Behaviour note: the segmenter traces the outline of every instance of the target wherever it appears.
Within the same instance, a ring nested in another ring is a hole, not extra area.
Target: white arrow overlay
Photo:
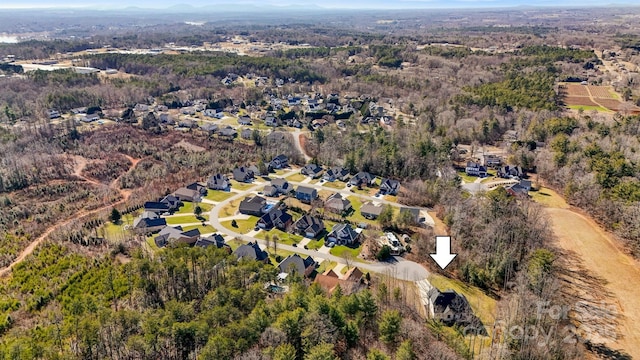
[[[455,258],[457,254],[451,254],[451,238],[448,236],[436,236],[436,254],[429,254],[437,264],[444,270],[451,262]]]

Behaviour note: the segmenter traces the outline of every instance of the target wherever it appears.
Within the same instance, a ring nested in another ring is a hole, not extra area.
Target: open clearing
[[[563,279],[570,285],[564,290],[572,298],[578,300],[570,307],[576,311],[579,319],[582,315],[586,319],[581,328],[594,343],[602,343],[610,349],[620,350],[635,358],[640,358],[640,300],[640,267],[636,261],[622,251],[616,241],[592,220],[569,209],[546,208],[557,242],[557,246],[567,252],[571,260],[564,260],[568,273]]]
[[[561,83],[559,86],[559,92],[565,105],[571,109],[577,109],[603,111],[605,112],[626,110],[632,113],[640,113],[640,108],[634,105],[624,103],[620,100],[621,98],[615,91],[612,86],[604,86],[584,85],[572,83]]]

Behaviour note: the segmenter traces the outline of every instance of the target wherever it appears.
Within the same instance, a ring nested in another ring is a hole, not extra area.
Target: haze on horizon
[[[0,4],[0,9],[68,8],[105,9],[103,10],[122,9],[133,7],[153,9],[164,9],[173,7],[190,8],[211,8],[222,5],[227,9],[237,6],[239,10],[246,10],[248,6],[254,8],[277,7],[292,9],[318,8],[337,9],[343,8],[360,9],[405,9],[420,8],[424,9],[435,8],[498,8],[526,6],[534,7],[597,7],[619,5],[638,5],[637,3],[627,0],[612,0],[609,4],[596,0],[540,0],[533,3],[528,0],[401,0],[397,1],[389,0],[357,0],[346,2],[334,0],[320,1],[314,0],[297,2],[290,0],[216,0],[212,1],[204,0],[147,0],[131,1],[115,0],[108,3],[82,0],[32,0],[20,1],[13,0]]]

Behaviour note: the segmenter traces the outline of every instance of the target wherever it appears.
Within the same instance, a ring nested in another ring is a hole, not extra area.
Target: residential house
[[[165,105],[156,105],[155,107],[155,111],[161,112],[165,112],[168,111],[168,107]]]
[[[144,211],[146,212],[150,212],[158,214],[161,214],[166,213],[170,211],[170,208],[168,204],[161,202],[145,202],[144,205]]]
[[[254,172],[247,167],[242,166],[233,170],[233,172],[232,172],[234,180],[241,182],[249,183],[253,180],[255,176]]]
[[[213,175],[208,179],[207,184],[208,188],[214,190],[228,190],[230,186],[230,184],[229,180],[226,175],[221,174],[217,174]]]
[[[201,184],[197,182],[195,182],[186,186],[187,189],[192,190],[198,191],[201,196],[205,196],[206,195],[208,191],[206,185]]]
[[[223,236],[217,233],[205,238],[199,238],[193,246],[205,248],[212,246],[219,248],[225,248],[231,250],[230,246],[226,244]]]
[[[296,190],[296,195],[295,193],[296,199],[297,199],[303,202],[309,203],[317,198],[318,194],[317,195],[317,191],[315,188],[302,186],[298,186]]]
[[[267,116],[265,119],[265,124],[266,126],[277,127],[278,125],[278,118],[277,118],[273,116]]]
[[[135,111],[144,112],[149,111],[149,106],[145,104],[143,104],[139,103],[135,105],[134,109]]]
[[[332,182],[337,180],[342,181],[346,181],[347,177],[348,179],[349,174],[348,170],[340,166],[337,166],[326,170],[322,178],[326,181]]]
[[[194,202],[200,202],[201,200],[202,195],[199,190],[193,189],[189,189],[186,187],[182,187],[177,190],[172,194],[181,201]]]
[[[487,171],[486,167],[479,164],[480,163],[472,162],[467,162],[467,167],[466,165],[465,172],[466,174],[471,176],[486,177],[487,175]]]
[[[352,228],[350,224],[337,224],[333,226],[331,232],[327,236],[327,242],[330,243],[332,242],[341,245],[351,245],[357,243],[359,235],[359,233]]]
[[[276,206],[274,206],[258,220],[257,224],[256,224],[259,228],[269,230],[273,228],[276,228],[285,232],[292,223],[292,216],[285,211],[280,209]]]
[[[383,207],[381,204],[374,204],[370,202],[363,204],[360,210],[362,216],[366,218],[371,220],[375,219],[381,214]]]
[[[237,119],[239,125],[248,126],[252,124],[251,119],[249,116],[242,116]]]
[[[330,123],[325,119],[316,119],[311,122],[313,129],[317,129],[321,127],[327,126]]]
[[[52,119],[60,118],[61,116],[60,112],[52,109],[47,111],[47,114],[51,120]]]
[[[380,185],[380,190],[379,192],[384,195],[397,195],[400,188],[400,183],[399,181],[387,178],[383,178]]]
[[[502,164],[502,160],[499,156],[491,154],[488,154],[483,156],[484,164],[484,166],[493,168],[498,167]]]
[[[428,310],[430,317],[448,324],[452,324],[458,322],[465,322],[473,313],[469,303],[464,295],[458,293],[451,289],[441,292],[433,286],[427,293],[428,299]]]
[[[259,247],[256,241],[255,243],[244,244],[238,247],[233,253],[239,260],[243,260],[265,262],[269,262],[269,258],[267,253]]]
[[[280,169],[288,167],[288,158],[285,154],[280,154],[273,158],[269,164],[269,168],[272,169]]]
[[[251,140],[253,137],[253,130],[248,128],[244,128],[246,129],[242,129],[240,134],[241,138],[247,140]]]
[[[160,200],[160,202],[166,204],[168,207],[170,212],[177,210],[182,204],[181,205],[180,199],[175,196],[171,194],[169,194]]]
[[[163,124],[171,125],[175,124],[175,122],[169,113],[162,113],[160,115],[159,113],[158,120]]]
[[[309,256],[303,259],[299,254],[293,254],[284,259],[278,266],[280,273],[284,273],[289,274],[295,273],[301,276],[308,277],[316,270],[317,264],[315,260]]]
[[[308,238],[313,239],[317,237],[325,230],[325,226],[323,222],[320,218],[307,214],[299,219],[294,225],[296,232]]]
[[[324,206],[326,210],[338,214],[346,214],[353,210],[351,202],[347,199],[342,197],[341,193],[334,193],[325,201]]]
[[[523,186],[519,183],[514,183],[516,184],[507,185],[505,188],[507,192],[508,193],[513,196],[518,197],[528,197],[528,192],[527,188]]]
[[[222,109],[205,109],[203,113],[204,113],[205,116],[213,118],[220,119],[225,116],[224,115]]]
[[[416,208],[402,207],[400,209],[400,214],[409,213],[413,222],[416,224],[418,224],[421,222],[420,209]]]
[[[286,179],[282,178],[276,178],[271,181],[271,185],[275,187],[279,194],[287,194],[293,191],[293,187]]]
[[[257,216],[262,216],[266,206],[266,199],[259,196],[253,196],[251,197],[247,197],[240,202],[239,208],[239,212],[243,214]]]
[[[198,229],[194,229],[189,231],[183,231],[182,227],[179,226],[175,227],[166,227],[162,229],[154,239],[156,245],[161,248],[166,246],[169,244],[187,244],[192,246],[196,243],[200,236],[200,233]]]
[[[231,140],[237,137],[237,130],[230,126],[227,126],[218,131],[218,136],[221,137]]]
[[[80,117],[80,121],[87,123],[88,123],[99,120],[100,118],[99,114],[97,113],[92,113],[94,114],[89,114],[81,115]]]
[[[323,168],[315,164],[311,163],[309,163],[304,166],[301,170],[301,174],[314,178],[316,178],[320,177],[323,171]]]
[[[269,197],[274,197],[278,196],[278,189],[274,186],[270,185],[266,185],[263,189],[263,195]]]
[[[532,189],[532,182],[529,180],[522,180],[519,182],[519,186],[523,187],[526,191],[531,191]]]
[[[363,273],[356,267],[352,267],[341,279],[333,270],[329,270],[322,274],[317,275],[313,281],[329,294],[332,294],[339,286],[343,295],[349,295],[355,293],[365,286],[363,279]]]
[[[367,172],[360,172],[353,176],[349,182],[349,184],[353,185],[354,186],[364,186],[368,187],[374,184],[375,178],[374,176]]]
[[[200,130],[201,130],[205,132],[209,135],[212,135],[216,133],[219,129],[218,125],[216,124],[206,123],[200,126]]]
[[[178,122],[178,127],[189,129],[197,127],[197,123],[194,120],[190,119],[183,119]]]
[[[497,173],[497,176],[503,178],[521,178],[524,176],[524,172],[520,166],[507,165],[500,168]]]
[[[167,226],[166,220],[160,217],[157,213],[149,211],[145,211],[138,217],[134,221],[133,226],[133,230],[137,233],[143,233],[143,234],[156,232],[162,229]]]

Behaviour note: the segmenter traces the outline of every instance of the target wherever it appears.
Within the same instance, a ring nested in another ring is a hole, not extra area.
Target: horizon
[[[435,9],[439,10],[482,9],[553,8],[591,8],[640,6],[639,4],[624,0],[607,4],[594,0],[542,0],[532,4],[526,0],[404,0],[400,1],[380,0],[365,1],[361,0],[352,1],[346,4],[338,1],[309,1],[302,3],[298,3],[280,0],[269,0],[265,1],[249,0],[234,1],[230,0],[218,0],[210,2],[205,0],[169,1],[156,1],[146,0],[131,2],[116,0],[107,5],[103,3],[90,3],[80,0],[64,0],[59,2],[43,1],[25,1],[13,4],[0,4],[0,9],[7,10],[77,10],[112,11],[134,9],[155,11],[170,10],[178,7],[188,10],[192,9],[197,10],[216,8],[220,11],[228,11],[236,7],[239,12],[266,8],[288,10],[295,8],[302,10],[314,9],[327,10],[408,10],[415,9],[424,10]]]

